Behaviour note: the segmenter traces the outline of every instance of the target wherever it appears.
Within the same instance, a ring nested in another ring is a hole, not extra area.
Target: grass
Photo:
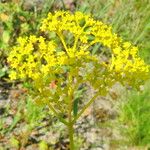
[[[35,127],[38,125],[36,124],[40,125],[40,120],[41,122],[43,118],[47,116],[46,113],[46,111],[43,111],[43,108],[35,105],[31,99],[30,98],[26,98],[26,100],[24,100],[22,99],[17,102],[17,106],[14,106],[18,109],[16,109],[10,106],[10,104],[7,104],[8,109],[5,112],[1,117],[0,124],[0,134],[2,135],[11,132],[13,132],[13,129],[16,128],[17,124],[24,122],[28,125],[32,127],[32,126]],[[5,120],[8,116],[12,116],[12,121],[10,125],[7,125],[7,123]],[[16,112],[13,115],[13,117],[11,113],[12,112]],[[12,101],[11,103],[13,103]],[[7,129],[6,127],[7,126]]]
[[[122,106],[120,110],[119,121],[120,130],[123,137],[124,142],[129,145],[132,146],[146,146],[150,145],[150,104],[150,94],[149,90],[150,90],[149,82],[148,82],[145,87],[145,90],[141,93],[134,91],[130,92],[128,99],[123,104],[122,102]]]
[[[18,101],[17,103],[11,102],[8,104],[7,105],[8,108],[1,117],[0,122],[0,139],[2,140],[6,138],[8,138],[9,139],[5,145],[5,146],[1,143],[0,142],[0,147],[3,145],[6,149],[9,148],[13,148],[15,147],[17,149],[26,147],[30,141],[31,135],[33,132],[37,132],[40,128],[45,128],[45,132],[46,131],[50,128],[50,124],[52,124],[52,113],[46,109],[41,106],[37,106],[30,98],[31,97],[26,97],[26,98],[23,96],[17,100]],[[11,124],[10,121],[8,123],[8,116],[11,116],[12,118]],[[12,104],[12,103],[16,104],[15,109]],[[39,147],[43,147],[39,144]],[[43,143],[42,141],[38,141]],[[14,100],[15,102],[16,100],[16,99]],[[13,115],[12,113],[13,111]]]

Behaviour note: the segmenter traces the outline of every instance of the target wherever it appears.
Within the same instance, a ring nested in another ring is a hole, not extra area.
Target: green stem
[[[68,112],[68,123],[69,121],[68,127],[69,137],[70,145],[69,143],[70,149],[70,150],[74,150],[74,137],[73,139],[74,132],[72,120],[72,110],[74,97],[73,94],[74,94],[74,90],[75,86],[73,88],[72,86],[73,82],[73,78],[71,72],[68,77],[69,82],[68,85],[69,89],[68,90],[68,99],[69,97],[68,101],[69,99]]]
[[[61,41],[66,52],[69,57],[68,50],[68,49],[63,36],[62,33],[58,32],[57,33],[57,34]]]
[[[75,36],[75,41],[73,47],[74,52],[75,51],[77,46],[77,41],[78,43],[79,36],[77,36],[76,38]]]
[[[70,150],[74,150],[74,137],[73,139],[74,131],[73,124],[71,122],[68,126],[69,137],[70,145],[69,143],[70,149]]]
[[[90,44],[84,47],[84,50],[86,50],[91,46],[97,42],[94,41],[93,40]]]
[[[85,111],[95,100],[99,95],[99,91],[96,95],[95,93],[95,97],[94,95],[89,101],[82,109],[77,116],[73,119],[72,124],[74,124]]]

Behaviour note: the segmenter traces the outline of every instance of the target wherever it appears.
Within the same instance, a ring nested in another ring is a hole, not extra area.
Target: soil
[[[85,112],[75,125],[75,139],[77,143],[79,143],[81,150],[114,150],[110,147],[111,143],[111,139],[118,138],[112,129],[109,125],[114,121],[117,116],[117,113],[114,106],[115,100],[110,96],[105,97],[99,97]],[[12,137],[16,137],[16,139],[22,141],[19,143],[23,143],[18,147],[21,149],[31,150],[32,149],[38,149],[40,141],[45,141],[50,149],[63,150],[69,149],[68,148],[69,143],[66,128],[63,124],[58,121],[56,117],[50,117],[50,119],[46,116],[41,124],[30,131],[26,130],[26,122],[24,121],[18,122],[11,132],[3,133],[0,130],[0,148],[11,150],[15,149],[11,146],[10,141]],[[19,102],[20,96],[22,100],[22,97],[26,94],[26,90],[24,89],[18,84],[12,88],[12,83],[8,83],[0,80],[0,116],[5,120],[5,124],[6,128],[10,126],[13,122],[17,109],[17,103]],[[89,88],[86,93],[84,98],[83,97],[85,104],[87,101],[85,98],[90,97],[94,94],[94,91]],[[5,116],[4,114],[9,108],[9,112]]]

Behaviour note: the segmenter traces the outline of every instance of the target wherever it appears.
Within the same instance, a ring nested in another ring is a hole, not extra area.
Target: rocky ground
[[[49,116],[45,116],[42,122],[38,125],[34,125],[32,129],[32,123],[21,119],[17,122],[17,109],[19,103],[19,99],[23,101],[23,96],[26,91],[18,86],[11,87],[12,85],[1,80],[0,91],[0,115],[1,119],[0,120],[4,120],[5,129],[0,128],[0,147],[5,150],[6,149],[11,150],[16,149],[13,142],[18,140],[20,144],[18,144],[20,149],[32,150],[33,149],[39,149],[39,144],[40,146],[41,141],[45,141],[50,150],[51,149],[65,150],[68,149],[68,143],[67,132],[65,126],[61,123],[54,117]],[[111,141],[118,136],[116,131],[112,130],[111,126],[113,122],[117,116],[116,107],[115,109],[114,104],[119,95],[112,90],[110,96],[104,97],[99,97],[86,111],[78,121],[75,125],[75,133],[76,131],[75,137],[76,145],[79,146],[77,149],[86,150],[112,150],[115,148],[111,147]],[[86,91],[85,97],[92,97],[93,91],[90,89]],[[16,120],[16,124],[10,129],[10,127]],[[23,114],[25,110],[22,109]],[[5,130],[9,128],[10,131]],[[30,124],[30,130],[28,124]],[[15,137],[15,139],[11,137]],[[120,90],[120,88],[117,89]],[[85,102],[86,104],[86,99]],[[1,127],[1,123],[0,126]]]

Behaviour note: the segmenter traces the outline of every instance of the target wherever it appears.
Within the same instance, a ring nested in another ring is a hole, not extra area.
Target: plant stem
[[[71,73],[70,73],[68,77],[69,82],[68,87],[69,87],[68,92],[68,99],[69,97],[68,101],[69,99],[68,108],[68,124],[69,122],[68,127],[69,137],[70,145],[69,143],[70,149],[70,150],[74,150],[74,137],[73,139],[74,131],[73,126],[74,124],[72,122],[72,111],[74,96],[73,97],[74,92],[74,88],[76,87],[72,87],[73,81],[73,77]]]
[[[71,122],[68,126],[69,137],[70,145],[69,143],[70,149],[70,150],[74,150],[74,140],[73,136],[74,132],[73,124]]]
[[[68,50],[66,43],[62,34],[63,33],[57,32],[57,34],[61,41],[66,52],[69,57]]]

